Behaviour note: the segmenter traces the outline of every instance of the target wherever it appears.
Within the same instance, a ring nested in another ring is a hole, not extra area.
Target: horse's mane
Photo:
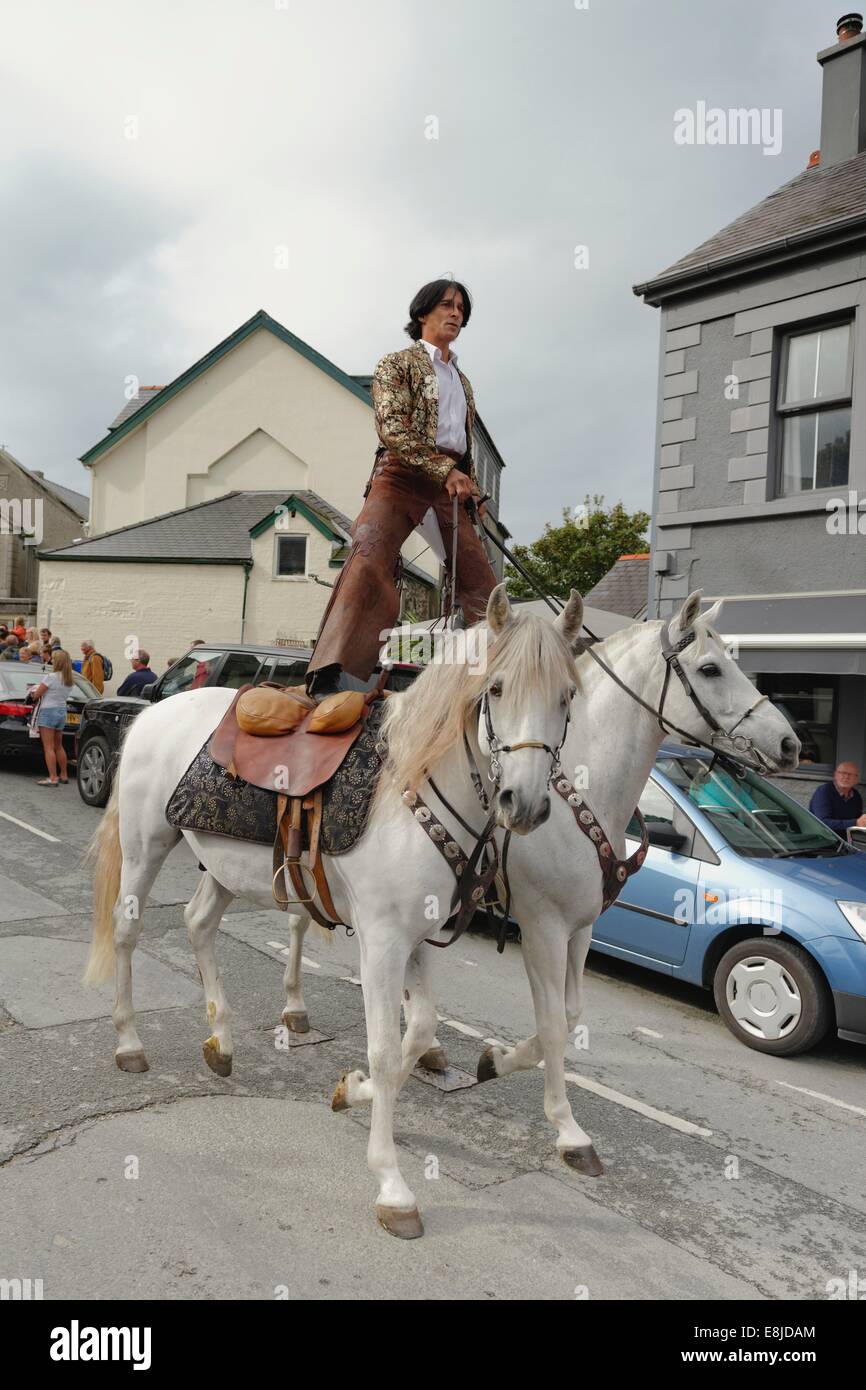
[[[389,750],[380,785],[417,790],[427,774],[462,739],[464,727],[486,684],[497,674],[550,699],[568,680],[579,686],[573,654],[567,642],[549,620],[530,613],[517,613],[495,640],[488,632],[486,660],[474,666],[465,661],[446,664],[434,658],[408,690],[389,697],[381,728]],[[467,642],[467,649],[484,651],[484,646],[472,647]],[[487,628],[487,623],[478,623],[477,629]]]

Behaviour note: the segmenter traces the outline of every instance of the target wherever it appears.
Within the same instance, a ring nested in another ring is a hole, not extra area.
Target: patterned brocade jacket
[[[371,386],[377,432],[382,445],[399,456],[405,464],[415,467],[442,485],[455,460],[435,449],[438,421],[438,383],[434,367],[426,348],[419,341],[410,347],[387,355],[378,363]],[[472,448],[472,432],[475,416],[474,396],[468,378],[457,368],[467,401],[466,435],[468,449],[463,461],[468,464],[472,480],[476,481]]]

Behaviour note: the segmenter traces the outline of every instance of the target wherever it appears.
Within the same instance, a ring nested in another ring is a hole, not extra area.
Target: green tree
[[[620,502],[606,510],[603,495],[591,498],[587,495],[582,506],[571,511],[564,507],[562,524],[557,526],[546,523],[543,535],[529,545],[514,545],[515,556],[546,592],[565,598],[573,587],[584,595],[603,577],[621,555],[646,552],[649,547],[645,533],[650,519],[647,512],[627,513]],[[536,598],[538,593],[507,563],[505,573],[509,594],[516,598]]]

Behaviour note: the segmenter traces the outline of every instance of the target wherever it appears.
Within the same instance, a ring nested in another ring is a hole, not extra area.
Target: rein
[[[764,770],[772,770],[772,765],[748,737],[742,734],[733,739],[734,731],[767,696],[761,694],[729,730],[725,730],[700,700],[690,683],[678,659],[678,654],[695,640],[695,632],[691,631],[675,645],[671,645],[666,638],[667,625],[663,625],[660,640],[666,667],[660,706],[656,709],[628,686],[594,650],[589,643],[581,642],[582,649],[632,699],[655,718],[662,729],[678,735],[689,745],[703,747],[721,761],[725,758],[713,741],[708,742],[697,735],[682,729],[664,716],[663,711],[671,670],[675,672],[689,698],[714,733],[731,739],[738,753],[744,753],[754,758]],[[466,505],[477,525],[556,614],[562,612],[562,605],[547,593],[533,576],[478,516],[474,506]],[[584,623],[583,628],[593,643],[600,640]]]

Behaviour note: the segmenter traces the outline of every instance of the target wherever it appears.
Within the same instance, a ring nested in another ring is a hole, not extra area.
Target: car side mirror
[[[683,848],[687,842],[687,837],[682,834],[668,824],[647,822],[647,831],[650,844],[666,849],[672,852],[677,852]]]
[[[153,700],[157,682],[152,682],[142,687],[139,693],[141,698],[149,701]]]

